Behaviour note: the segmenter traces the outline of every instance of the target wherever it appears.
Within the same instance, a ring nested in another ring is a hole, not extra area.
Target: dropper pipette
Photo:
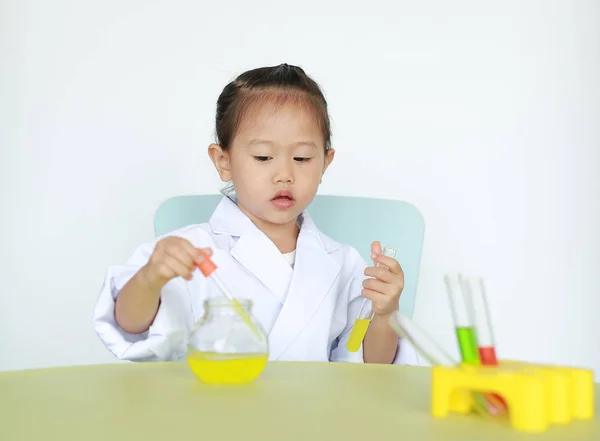
[[[239,301],[235,298],[222,280],[216,272],[217,267],[214,263],[204,251],[200,250],[200,253],[203,259],[201,263],[196,263],[196,265],[205,277],[212,279],[219,289],[222,295],[230,301],[233,305],[235,310],[242,319],[252,330],[261,341],[263,337],[261,334],[252,322],[250,317]]]

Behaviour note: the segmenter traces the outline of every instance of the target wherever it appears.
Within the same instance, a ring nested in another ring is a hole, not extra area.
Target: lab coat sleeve
[[[398,349],[396,355],[392,364],[401,365],[419,366],[422,365],[417,353],[413,346],[406,340],[400,337],[399,340]]]
[[[155,243],[143,245],[137,249],[126,265],[112,266],[108,269],[95,307],[93,320],[96,333],[104,344],[118,359],[136,361],[168,361],[180,359],[185,355],[185,343],[186,331],[190,326],[190,297],[187,283],[181,278],[172,279],[163,288],[161,292],[161,303],[157,314],[153,323],[147,331],[141,334],[129,334],[122,329],[116,321],[114,313],[116,299],[120,291],[127,282],[141,267],[147,263],[153,251]]]

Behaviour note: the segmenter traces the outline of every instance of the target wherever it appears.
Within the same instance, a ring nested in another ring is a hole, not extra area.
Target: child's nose
[[[286,183],[290,183],[290,184],[294,182],[293,169],[291,161],[280,161],[277,165],[277,170],[275,176],[275,181],[281,183],[281,182]]]

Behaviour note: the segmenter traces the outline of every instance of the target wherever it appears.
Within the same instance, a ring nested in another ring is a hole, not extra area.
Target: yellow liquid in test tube
[[[360,348],[364,338],[365,337],[373,315],[372,311],[369,309],[364,310],[367,306],[367,300],[364,299],[353,327],[346,345],[347,350],[350,352],[357,352]],[[385,247],[381,250],[383,255],[388,257],[395,258],[396,252],[393,248]],[[376,266],[387,268],[377,263]]]
[[[370,319],[366,319],[356,318],[355,322],[346,345],[347,350],[351,352],[356,352],[359,350],[365,336],[370,323]]]
[[[268,356],[265,354],[228,354],[193,351],[188,351],[187,360],[189,365],[193,373],[202,381],[209,384],[245,384],[250,383],[256,379],[262,372],[267,362]]]

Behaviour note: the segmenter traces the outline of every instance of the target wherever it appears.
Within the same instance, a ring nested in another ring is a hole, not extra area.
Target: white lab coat
[[[347,351],[345,345],[362,301],[361,291],[366,263],[356,250],[349,246],[338,243],[321,233],[307,213],[303,213],[293,269],[275,246],[230,199],[224,197],[217,207],[208,223],[185,227],[168,234],[185,238],[196,247],[212,247],[214,261],[222,278],[237,297],[250,299],[253,303],[252,311],[269,335],[270,360],[309,361],[363,362],[362,349],[355,353]],[[94,324],[96,332],[105,345],[117,358],[135,361],[160,361],[179,360],[185,357],[187,332],[203,314],[204,299],[220,296],[216,285],[196,270],[192,281],[176,278],[167,283],[162,290],[159,311],[149,330],[139,335],[128,334],[119,327],[114,316],[115,299],[126,282],[149,260],[154,248],[154,242],[141,245],[126,264],[109,267],[94,311]],[[399,348],[394,363],[418,365],[418,358],[413,348],[403,340],[399,340]]]

